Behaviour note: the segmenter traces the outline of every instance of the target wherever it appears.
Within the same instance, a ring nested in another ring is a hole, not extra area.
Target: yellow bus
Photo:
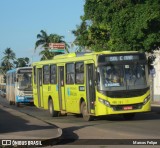
[[[57,116],[61,114],[73,113],[77,114],[81,114],[86,121],[93,120],[95,116],[109,115],[118,114],[122,114],[125,119],[132,119],[136,113],[150,111],[151,107],[150,90],[148,76],[148,71],[147,60],[145,54],[136,51],[132,52],[114,52],[105,51],[101,52],[81,53],[73,53],[58,55],[51,60],[42,61],[33,63],[33,89],[34,103],[37,107],[49,110],[51,116]]]

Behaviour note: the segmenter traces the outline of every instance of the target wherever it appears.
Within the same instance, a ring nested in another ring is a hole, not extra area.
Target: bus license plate
[[[132,110],[134,108],[131,106],[125,106],[124,105],[123,110]]]

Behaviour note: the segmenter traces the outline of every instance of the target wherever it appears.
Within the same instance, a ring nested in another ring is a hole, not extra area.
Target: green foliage
[[[18,67],[27,67],[29,63],[29,58],[27,57],[23,58],[19,58],[14,61],[14,64],[16,65],[16,69]]]
[[[15,58],[15,54],[11,48],[6,48],[4,52],[3,51],[4,57],[2,58],[1,69],[2,69],[4,73],[9,70],[13,67],[14,67],[13,61],[14,61],[16,57]]]
[[[56,55],[60,53],[53,53],[49,51],[49,43],[65,43],[65,45],[66,49],[65,47],[66,52],[70,52],[67,50],[69,49],[69,45],[63,40],[64,36],[60,36],[56,34],[52,34],[48,35],[43,29],[42,31],[41,29],[40,34],[37,35],[37,39],[38,39],[35,44],[35,49],[39,48],[37,47],[41,47],[45,50],[43,50],[38,54],[41,55],[42,55],[41,60],[51,59]]]
[[[1,60],[2,60],[0,67],[1,72],[5,75],[7,71],[13,68],[22,67],[28,66],[29,62],[29,58],[28,57],[22,58],[20,58],[16,59],[16,56],[14,52],[11,48],[6,48],[4,52],[3,53],[4,55]]]
[[[82,21],[86,26],[85,28],[80,26],[75,30],[73,32],[76,37],[77,46],[78,45],[90,48],[95,51],[106,50],[119,51],[126,50],[149,51],[157,49],[160,47],[160,1],[158,0],[100,0],[86,0],[84,7],[84,15],[85,16],[81,17]],[[79,31],[83,29],[83,33]]]

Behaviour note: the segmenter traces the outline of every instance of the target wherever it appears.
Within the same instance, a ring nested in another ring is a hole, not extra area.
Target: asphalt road
[[[128,121],[124,120],[123,117],[118,115],[102,117],[96,119],[96,120],[89,122],[85,122],[82,118],[72,114],[70,114],[66,116],[56,117],[57,118],[50,117],[48,111],[42,110],[44,109],[39,109],[34,106],[25,105],[21,105],[18,109],[16,106],[10,106],[6,99],[2,98],[0,98],[0,104],[30,115],[34,117],[42,120],[49,123],[54,124],[59,127],[63,130],[62,138],[60,142],[59,143],[59,147],[63,147],[65,145],[72,144],[77,146],[84,145],[97,145],[98,143],[101,145],[105,145],[105,143],[104,139],[133,139],[132,140],[136,139],[140,140],[141,139],[150,139],[155,140],[154,143],[158,139],[160,139],[160,107],[153,107],[151,112],[147,113],[143,113],[137,114],[134,120]],[[123,140],[121,141],[120,141],[116,140],[118,142],[123,144]],[[117,143],[115,143],[115,148],[116,146]],[[145,142],[147,141],[143,141],[141,142]],[[95,139],[100,139],[98,140]],[[111,142],[113,141],[108,141]],[[125,140],[124,143],[126,142]]]

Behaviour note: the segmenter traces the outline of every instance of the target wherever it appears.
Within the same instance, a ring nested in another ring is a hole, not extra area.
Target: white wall
[[[156,57],[156,59],[154,63],[155,72],[156,72],[154,76],[154,84],[153,82],[154,88],[153,86],[154,90],[154,92],[153,90],[154,94],[153,101],[159,101],[160,103],[160,51],[155,51],[154,54]]]

